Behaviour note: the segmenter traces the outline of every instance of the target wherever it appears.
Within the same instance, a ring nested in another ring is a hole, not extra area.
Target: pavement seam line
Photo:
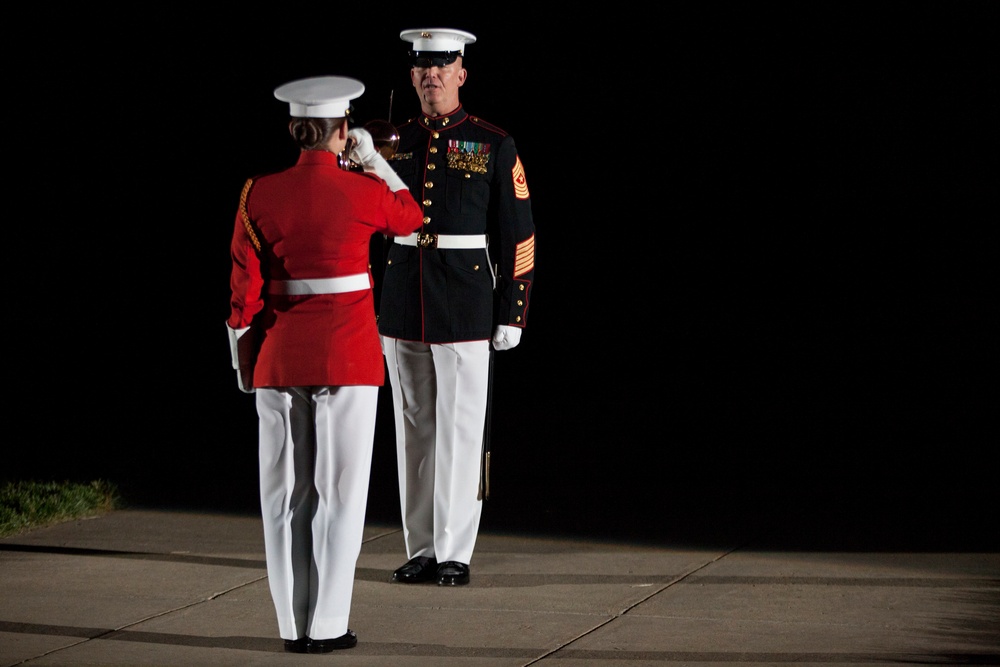
[[[664,591],[694,574],[726,557],[740,548],[734,547],[704,562],[677,576],[670,581],[665,583],[644,597],[629,605],[605,620],[573,638],[559,645],[526,663],[521,667],[528,667],[546,658],[551,656],[586,636],[602,628],[623,616],[639,605],[644,603]]]

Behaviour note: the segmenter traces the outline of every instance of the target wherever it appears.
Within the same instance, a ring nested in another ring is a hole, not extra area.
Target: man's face
[[[428,107],[436,113],[447,113],[458,106],[458,89],[464,84],[466,77],[466,71],[462,66],[462,58],[460,57],[451,63],[443,66],[418,67],[414,65],[411,69],[411,81],[424,107]]]

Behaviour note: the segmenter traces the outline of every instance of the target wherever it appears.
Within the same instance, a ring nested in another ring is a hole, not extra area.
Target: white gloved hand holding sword
[[[365,172],[374,173],[387,183],[393,192],[406,189],[407,187],[376,148],[370,132],[363,128],[352,128],[347,134],[352,143],[348,156],[351,160],[360,165]]]

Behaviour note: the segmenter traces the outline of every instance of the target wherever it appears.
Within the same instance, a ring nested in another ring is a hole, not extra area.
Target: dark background
[[[269,8],[269,13],[215,19],[165,9],[110,16],[62,13],[24,28],[32,33],[8,84],[8,198],[8,442],[2,478],[114,480],[134,505],[258,513],[256,408],[236,387],[224,324],[228,315],[229,241],[244,179],[290,165],[297,155],[286,132],[287,106],[273,98],[273,88],[295,78],[336,73],[360,78],[368,89],[354,105],[358,122],[388,116],[399,122],[418,112],[399,31],[413,27],[457,26],[479,36],[467,49],[463,104],[514,135],[526,170],[537,230],[536,274],[528,327],[519,348],[496,355],[492,434],[492,495],[484,511],[483,529],[583,533],[610,539],[678,539],[733,525],[837,522],[842,537],[861,524],[910,536],[918,542],[996,539],[984,531],[996,518],[998,272],[996,259],[997,125],[994,4],[906,3],[686,3],[649,13],[616,6],[612,15],[583,16],[580,9],[546,21],[528,8],[496,7],[502,16],[323,4]],[[399,522],[391,412],[386,389],[380,409],[369,509],[371,520]]]

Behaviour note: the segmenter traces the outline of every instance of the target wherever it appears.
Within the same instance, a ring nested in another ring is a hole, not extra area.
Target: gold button
[[[519,316],[517,317],[516,318],[516,322],[520,322],[521,321],[521,317]]]
[[[387,261],[387,265],[391,265],[392,264],[392,260],[391,259]]]
[[[478,266],[480,265],[474,265],[474,270],[478,271],[480,267]]]
[[[439,151],[438,150],[436,146],[432,146],[429,150],[430,153],[435,154]]]
[[[424,217],[423,220],[423,224],[429,224],[431,219],[430,217]]]
[[[464,178],[469,179],[471,178],[471,174],[468,172],[467,171],[464,175]]]
[[[424,199],[422,203],[423,203],[424,206],[429,206],[432,204],[432,200],[428,199]]]
[[[427,165],[427,169],[431,171],[435,170],[436,166],[432,163]]]
[[[440,138],[440,134],[436,131],[432,133],[432,137],[435,139],[436,139]]]
[[[522,300],[517,300],[516,304],[520,307],[524,305]]]
[[[524,291],[524,289],[525,289],[523,284],[519,284],[518,288],[520,291]]]
[[[446,117],[445,117],[442,122],[442,125],[446,125],[445,126],[450,122],[450,118]]]
[[[434,187],[434,183],[429,181],[424,184],[424,186],[425,188],[430,189]]]

